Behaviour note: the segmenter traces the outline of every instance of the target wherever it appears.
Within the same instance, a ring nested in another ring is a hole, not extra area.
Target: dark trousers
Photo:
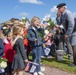
[[[13,64],[11,62],[7,62],[7,67],[5,68],[5,72],[7,75],[10,74],[11,75],[12,71],[11,65]]]
[[[71,47],[73,48],[73,61],[75,65],[76,63],[76,45]]]

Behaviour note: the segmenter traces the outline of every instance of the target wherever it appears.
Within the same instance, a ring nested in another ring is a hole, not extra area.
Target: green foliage
[[[29,19],[27,18],[23,19],[25,18],[22,18],[22,22],[24,22],[28,21],[29,23]]]
[[[53,29],[55,25],[51,18],[47,21],[46,22],[50,24],[48,27],[49,28]]]
[[[0,64],[2,61],[7,62],[7,59],[1,58],[0,59]]]
[[[41,30],[39,33],[39,37],[40,35],[43,40],[44,35]]]

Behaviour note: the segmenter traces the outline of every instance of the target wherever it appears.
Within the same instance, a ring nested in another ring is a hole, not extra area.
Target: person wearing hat
[[[74,27],[74,17],[72,13],[68,10],[65,8],[67,8],[66,3],[61,3],[57,5],[58,10],[61,14],[60,22],[61,24],[59,25],[62,25],[64,29],[65,33],[64,31],[64,39],[67,46],[68,56],[70,60],[73,59],[73,53],[71,44],[70,40],[71,41],[72,34]]]

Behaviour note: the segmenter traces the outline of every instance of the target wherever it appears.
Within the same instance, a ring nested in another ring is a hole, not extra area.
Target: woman
[[[25,62],[27,62],[27,58],[25,48],[24,47],[22,35],[23,35],[23,28],[18,26],[14,26],[13,28],[13,32],[14,38],[15,39],[13,43],[13,47],[16,52],[15,56],[14,57],[13,64],[12,62],[12,67],[14,71],[14,75],[23,75],[23,70],[25,67]]]

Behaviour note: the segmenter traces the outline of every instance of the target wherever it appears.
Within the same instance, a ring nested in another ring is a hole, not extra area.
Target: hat
[[[66,6],[66,3],[61,3],[57,5],[57,8],[59,8],[63,6]]]

